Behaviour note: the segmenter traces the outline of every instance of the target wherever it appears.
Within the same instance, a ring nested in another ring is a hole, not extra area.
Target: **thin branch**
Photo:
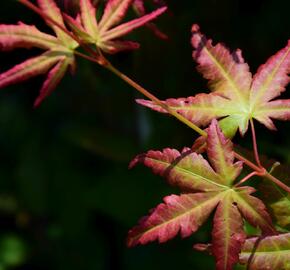
[[[258,167],[262,168],[262,167],[259,156],[257,144],[255,129],[254,123],[252,118],[251,117],[250,121],[252,137],[253,147],[255,159],[257,163]]]
[[[115,74],[145,96],[167,111],[170,114],[194,130],[201,135],[206,137],[207,133],[203,130],[198,127],[187,119],[173,110],[149,92],[144,88],[135,82],[127,76],[114,67],[111,63],[104,58],[104,64],[103,66]],[[252,162],[239,154],[234,152],[235,157],[239,160],[244,162],[244,163],[255,171],[257,175],[267,178],[273,182],[281,188],[290,193],[290,188],[282,182],[267,172],[265,168],[257,166]]]
[[[178,120],[182,122],[198,133],[203,136],[207,136],[207,133],[203,130],[181,115],[174,110],[173,110],[168,106],[151,93],[124,74],[114,67],[111,63],[107,61],[107,63],[103,66],[115,74],[120,78],[126,82],[138,91],[164,109],[171,115],[178,119]]]
[[[88,52],[91,56],[86,55],[82,53],[75,51],[74,53],[88,60],[96,63],[104,67],[109,70],[131,86],[161,107],[166,110],[169,114],[173,116],[188,126],[202,136],[207,136],[206,132],[178,113],[172,109],[156,97],[134,81],[114,67],[107,59],[97,52],[92,49],[88,46],[82,42],[83,41],[73,34],[64,27],[47,15],[40,9],[36,6],[31,3],[27,0],[17,0],[44,18],[59,28],[78,43],[82,47]],[[289,193],[290,193],[290,188],[279,180],[266,171],[261,165],[259,161],[258,154],[256,158],[259,167],[247,159],[235,152],[234,153],[235,157],[243,162],[255,171],[253,174],[253,176],[255,172],[257,175],[264,176]],[[253,131],[253,142],[257,142],[254,133]],[[254,143],[254,150],[256,144]],[[258,153],[256,147],[256,153]]]

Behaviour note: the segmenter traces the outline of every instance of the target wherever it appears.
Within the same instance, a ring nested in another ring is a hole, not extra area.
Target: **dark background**
[[[141,96],[114,75],[94,64],[78,58],[78,68],[75,76],[67,75],[52,95],[37,109],[33,109],[33,102],[45,77],[39,77],[2,90],[0,96],[0,269],[42,270],[87,269],[138,270],[159,269],[214,269],[214,263],[211,257],[192,250],[192,245],[197,242],[207,242],[210,238],[210,221],[187,240],[176,239],[161,245],[155,243],[145,246],[128,249],[125,244],[127,231],[151,208],[161,202],[163,196],[177,191],[173,188],[168,187],[164,180],[141,166],[128,171],[128,163],[137,154],[150,149],[161,149],[165,147],[180,148],[191,145],[197,136],[193,131],[171,118],[142,108],[134,103],[134,99]],[[253,72],[270,56],[285,45],[289,35],[289,5],[287,0],[188,0],[178,1],[168,0],[170,12],[158,20],[158,25],[171,38],[167,41],[159,40],[146,27],[136,31],[130,36],[141,43],[141,49],[135,52],[124,53],[111,57],[116,66],[161,98],[190,96],[200,92],[208,92],[206,82],[194,69],[194,64],[191,58],[190,31],[192,23],[199,23],[203,32],[217,42],[221,41],[232,49],[241,48]],[[270,132],[258,124],[258,139],[261,152],[284,162],[290,161],[290,139],[289,135],[290,123],[276,123],[280,132]],[[20,20],[30,24],[36,24],[40,29],[48,30],[39,17],[14,0],[1,1],[0,17],[1,23],[12,24]],[[39,50],[20,50],[0,54],[0,72],[4,71],[30,56],[37,55]],[[247,134],[242,143],[239,135],[235,141],[247,147],[251,147],[250,138]]]

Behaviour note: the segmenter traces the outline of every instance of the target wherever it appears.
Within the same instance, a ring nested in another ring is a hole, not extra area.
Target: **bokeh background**
[[[94,64],[78,58],[78,67],[75,76],[67,75],[53,94],[37,110],[32,107],[44,77],[39,77],[18,85],[7,87],[0,92],[0,269],[32,270],[37,269],[47,270],[86,269],[104,270],[193,269],[214,269],[214,259],[191,249],[194,243],[209,241],[211,222],[206,223],[197,233],[185,240],[177,239],[161,245],[155,243],[145,246],[128,249],[125,244],[127,232],[150,209],[161,202],[163,196],[179,191],[166,185],[165,181],[141,166],[128,171],[128,164],[135,155],[150,149],[159,149],[170,147],[179,149],[192,144],[197,135],[191,130],[170,117],[152,112],[135,104],[134,99],[142,97],[114,75]],[[129,36],[142,44],[141,49],[135,52],[123,53],[110,58],[118,68],[136,80],[160,98],[181,97],[208,91],[206,81],[194,70],[195,66],[191,58],[190,31],[192,23],[199,23],[203,32],[216,41],[221,41],[233,49],[240,47],[253,72],[271,55],[286,44],[290,29],[288,0],[186,0],[180,1],[168,0],[169,12],[156,22],[169,37],[168,41],[158,39],[146,28],[137,30]],[[290,162],[290,123],[277,123],[278,132],[271,132],[258,125],[258,136],[260,151],[283,162]],[[37,25],[40,29],[50,31],[39,17],[16,1],[1,1],[0,23],[11,24],[21,21]],[[0,72],[31,56],[38,54],[38,50],[18,50],[7,53],[0,53]],[[251,147],[249,134],[243,140],[238,136],[235,140],[244,146]],[[153,5],[148,1],[149,11]],[[290,97],[286,92],[283,97]],[[131,11],[129,17],[134,15]]]

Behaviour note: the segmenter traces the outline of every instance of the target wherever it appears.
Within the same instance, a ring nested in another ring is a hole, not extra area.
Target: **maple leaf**
[[[57,27],[46,21],[48,25],[52,28],[56,35],[56,36],[44,33],[40,31],[34,26],[25,24],[20,22],[16,25],[10,25],[0,24],[0,50],[5,51],[12,50],[16,48],[28,48],[35,47],[46,50],[45,52],[39,56],[31,58],[17,65],[0,75],[0,88],[17,83],[38,75],[48,73],[47,77],[41,88],[40,93],[33,105],[37,106],[54,90],[69,68],[73,71],[75,67],[74,51],[79,45],[69,36]],[[38,0],[38,4],[42,12],[53,19],[65,28],[64,23],[60,11],[53,0]]]
[[[75,14],[78,12],[79,8],[79,0],[58,0],[64,7],[65,11],[69,14]],[[138,17],[144,16],[146,13],[146,9],[144,4],[144,0],[133,0],[132,6],[134,10]],[[150,22],[146,24],[147,27],[151,29],[156,36],[162,39],[168,39],[168,36],[159,30],[155,24],[151,22]],[[162,0],[153,0],[153,5],[159,7],[167,6],[166,5],[166,3]],[[103,2],[107,2],[107,0],[92,0],[92,4],[96,7],[98,5]]]
[[[110,53],[115,53],[124,50],[130,50],[139,48],[139,44],[135,42],[119,40],[121,37],[151,21],[163,13],[168,8],[162,7],[148,14],[136,19],[118,25],[123,19],[126,14],[128,9],[132,4],[133,0],[108,0],[105,7],[103,15],[98,22],[96,18],[96,9],[90,0],[80,0],[80,13],[76,19],[69,16],[65,15],[67,22],[73,31],[85,42],[95,44],[97,48],[99,48],[105,52]]]
[[[273,56],[269,58],[265,64],[259,67],[258,71],[253,78],[250,72],[248,64],[244,60],[240,49],[231,53],[223,44],[212,45],[212,40],[206,38],[199,30],[199,26],[193,24],[192,31],[193,59],[198,63],[197,69],[205,78],[209,80],[209,86],[212,92],[208,94],[199,94],[195,96],[186,98],[170,99],[164,101],[171,109],[176,111],[198,126],[207,126],[213,118],[222,118],[220,125],[224,133],[229,137],[233,137],[238,128],[242,135],[247,131],[249,120],[253,119],[257,120],[268,128],[274,130],[275,127],[271,119],[286,120],[290,120],[290,99],[285,99],[273,100],[282,93],[289,82],[290,60],[290,39],[287,45]],[[152,102],[147,100],[137,100],[138,103],[160,112],[167,113],[164,109]]]
[[[181,153],[176,150],[167,148],[162,151],[150,151],[145,154],[137,156],[131,163],[131,167],[138,163],[142,163],[153,170],[153,172],[166,177],[169,183],[180,188],[183,194],[179,196],[173,195],[164,198],[164,203],[159,205],[146,217],[142,219],[139,224],[128,233],[128,245],[133,246],[139,244],[144,244],[156,240],[164,242],[176,236],[180,230],[181,237],[187,237],[196,231],[215,209],[212,237],[213,246],[212,250],[216,260],[216,266],[218,270],[227,270],[232,269],[234,264],[238,261],[239,254],[246,237],[243,227],[243,218],[253,225],[260,228],[264,234],[271,234],[275,233],[271,220],[262,201],[250,195],[256,190],[250,187],[234,187],[233,183],[242,170],[242,162],[234,162],[233,143],[225,137],[218,126],[217,120],[213,120],[208,130],[207,145],[207,154],[209,162],[200,155],[186,148]]]
[[[256,270],[290,270],[290,233],[276,235],[258,238],[256,237],[247,239],[242,249],[240,256],[240,263],[249,265],[247,269]]]
[[[139,17],[143,16],[146,14],[146,10],[144,4],[144,0],[134,0],[133,5],[133,7],[135,11]],[[151,23],[147,23],[146,26],[151,29],[156,36],[160,38],[165,40],[168,39],[168,36],[159,30],[157,26],[153,23],[149,22]],[[162,7],[162,6],[166,6],[165,2],[161,0],[157,0],[153,1],[155,5]]]

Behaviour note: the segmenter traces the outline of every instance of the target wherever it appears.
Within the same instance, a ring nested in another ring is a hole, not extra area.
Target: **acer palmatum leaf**
[[[40,32],[35,26],[27,25],[23,23],[19,23],[18,25],[0,25],[0,50],[6,51],[18,48],[30,48],[35,47],[47,50],[42,55],[29,59],[5,72],[0,75],[0,88],[23,81],[35,76],[49,72],[49,73],[41,89],[38,97],[35,102],[35,106],[38,106],[55,88],[62,78],[69,67],[73,70],[75,65],[74,50],[79,46],[73,39],[57,27],[48,22],[47,23],[54,31],[56,36]],[[53,0],[38,0],[38,4],[42,12],[64,27],[64,23],[60,11]]]
[[[259,237],[251,238],[247,239],[242,249],[240,256],[240,264],[248,264],[248,269],[255,270],[290,270],[290,233],[271,236],[263,237],[257,238]]]
[[[221,128],[228,137],[233,137],[238,129],[242,135],[248,130],[248,124],[250,119],[255,119],[270,129],[276,129],[271,119],[286,120],[290,119],[290,99],[272,100],[281,94],[289,82],[290,60],[290,40],[287,44],[286,47],[280,50],[258,69],[256,75],[252,78],[248,65],[245,63],[240,50],[231,52],[222,44],[213,45],[211,40],[206,38],[200,31],[199,26],[195,25],[192,28],[193,59],[197,62],[197,69],[205,78],[209,80],[209,86],[212,92],[208,94],[199,94],[190,98],[169,99],[164,101],[171,109],[176,111],[198,126],[207,126],[211,119],[216,118],[222,118]],[[144,100],[137,100],[138,103],[160,112],[167,113],[163,108],[150,101]]]
[[[131,167],[141,162],[155,173],[164,176],[170,184],[179,187],[183,194],[179,196],[173,195],[164,198],[164,202],[151,211],[149,215],[140,220],[139,224],[130,231],[128,237],[128,245],[133,246],[139,244],[144,244],[156,240],[164,242],[176,236],[180,230],[181,237],[187,237],[194,233],[217,207],[214,217],[214,221],[212,237],[213,241],[213,253],[216,259],[216,266],[218,270],[230,270],[238,260],[238,256],[246,237],[243,229],[243,219],[248,220],[252,225],[260,228],[264,234],[271,234],[275,233],[271,220],[262,201],[250,195],[256,190],[250,187],[234,188],[233,183],[242,170],[242,162],[234,163],[233,152],[233,146],[230,140],[225,138],[218,125],[214,119],[208,129],[207,146],[207,153],[210,163],[202,156],[186,148],[181,152],[168,148],[162,151],[150,151],[145,154],[137,156],[130,165]]]
[[[256,270],[290,270],[290,233],[281,234],[269,236],[264,236],[248,238],[244,243],[241,252],[239,256],[239,263],[246,266],[247,269]],[[212,244],[195,244],[194,249],[202,252],[213,253]]]
[[[134,0],[133,5],[133,7],[135,11],[139,17],[143,16],[146,14],[146,10],[144,4],[144,0]],[[157,26],[153,23],[147,23],[146,26],[151,29],[156,36],[160,38],[165,40],[168,39],[168,36],[159,30]],[[164,1],[160,0],[156,1],[154,1],[156,5],[161,6],[159,7],[166,6],[166,4]]]
[[[108,0],[101,18],[98,22],[96,16],[96,9],[90,0],[80,0],[80,12],[79,16],[81,19],[81,25],[78,20],[66,15],[65,16],[68,24],[75,33],[82,38],[84,42],[95,44],[97,48],[99,48],[105,52],[110,53],[114,53],[125,50],[130,50],[139,48],[139,44],[135,42],[119,40],[121,37],[153,20],[163,13],[168,8],[162,7],[150,13],[125,23],[119,24],[125,16],[129,8],[132,4],[133,0]]]

